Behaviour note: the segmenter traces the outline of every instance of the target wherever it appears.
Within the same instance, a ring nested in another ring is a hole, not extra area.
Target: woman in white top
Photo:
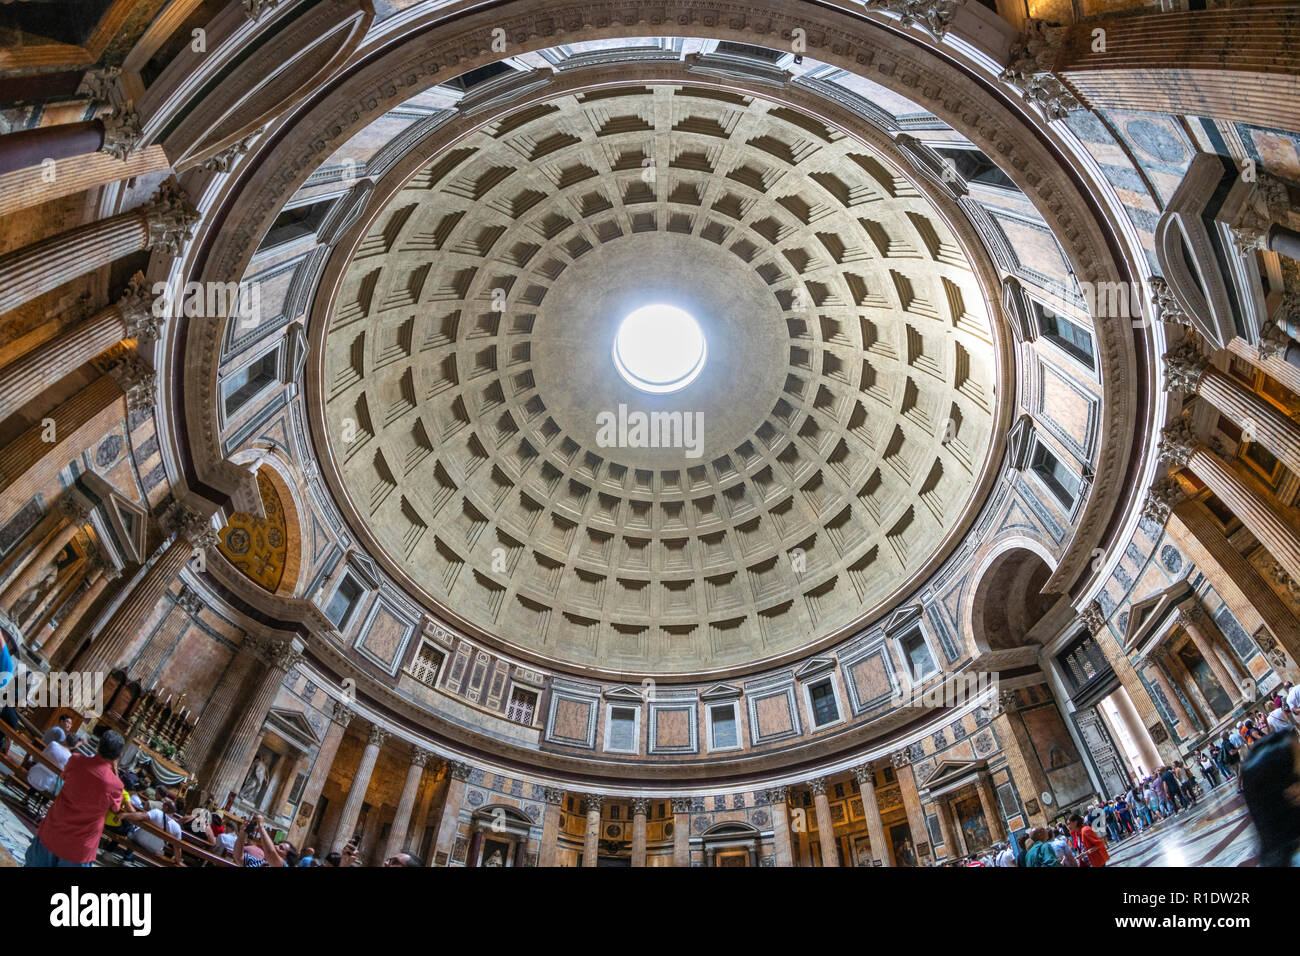
[[[30,769],[27,776],[29,784],[35,789],[44,793],[53,794],[57,792],[60,781],[59,776],[52,770],[40,762],[36,762]],[[57,740],[52,740],[45,746],[43,754],[61,770],[64,768],[71,754],[70,750],[62,743]]]

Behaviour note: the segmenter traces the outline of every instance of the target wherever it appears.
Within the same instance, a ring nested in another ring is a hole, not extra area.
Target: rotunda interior
[[[119,766],[213,813],[260,818],[296,851],[344,851],[373,866],[402,854],[424,866],[929,866],[969,859],[1118,795],[1213,744],[1297,679],[1300,639],[1300,23],[1294,7],[1232,0],[747,0],[500,0],[20,0],[0,10],[0,629],[29,694],[0,711],[0,733],[24,749],[68,714],[84,746],[116,730],[127,746]]]

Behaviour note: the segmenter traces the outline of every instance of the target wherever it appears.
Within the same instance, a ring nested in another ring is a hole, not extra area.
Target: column
[[[50,665],[52,670],[63,670],[63,663],[60,652],[68,638],[84,617],[100,598],[110,581],[117,578],[118,574],[115,569],[105,567],[102,558],[97,558],[93,567],[87,571],[90,584],[60,621],[54,632],[47,641],[38,648],[41,654]]]
[[[0,514],[12,514],[36,494],[56,480],[60,471],[72,460],[95,445],[109,430],[119,425],[132,407],[122,387],[112,374],[105,374],[94,380],[0,449]]]
[[[78,664],[79,670],[108,672],[120,664],[128,664],[122,658],[127,648],[139,634],[148,618],[187,563],[197,553],[203,552],[217,545],[218,537],[208,517],[182,507],[169,521],[177,533],[117,609],[99,636],[94,639]]]
[[[84,525],[89,516],[88,510],[70,495],[66,494],[60,497],[59,510],[68,519],[43,545],[35,556],[5,589],[0,595],[0,603],[8,612],[23,594],[40,579],[58,555],[74,538]]]
[[[1150,736],[1130,698],[1126,689],[1120,688],[1113,696],[1118,713],[1128,733],[1134,740],[1147,773],[1152,772],[1163,763]]]
[[[673,863],[674,867],[691,867],[690,848],[690,817],[692,806],[691,798],[672,798],[671,805],[674,816],[674,836]]]
[[[1192,342],[1185,342],[1182,346],[1164,356],[1166,388],[1199,395],[1243,429],[1248,438],[1263,445],[1294,473],[1300,474],[1300,426],[1262,397],[1209,363]]]
[[[425,766],[432,755],[427,749],[413,748],[412,757],[403,786],[384,853],[385,860],[406,849],[406,840],[417,793]]]
[[[879,859],[882,866],[892,866],[875,788],[875,773],[872,765],[868,763],[855,768],[854,775],[859,784],[864,814],[866,821],[873,859]]]
[[[433,859],[429,865],[434,866],[449,866],[458,827],[459,814],[464,798],[467,782],[473,770],[469,765],[455,761],[449,761],[447,766],[450,778],[436,837]]]
[[[1005,839],[1007,835],[990,776],[986,771],[978,775],[977,788],[985,818],[989,827],[990,834],[994,842],[999,842]],[[1158,763],[1148,769],[1154,770]]]
[[[808,782],[813,795],[822,863],[823,867],[839,867],[837,843],[834,832],[834,827],[830,812],[827,790],[827,782],[825,778],[816,778]]]
[[[71,372],[124,339],[151,339],[156,337],[163,321],[152,313],[154,298],[149,291],[142,274],[136,273],[121,299],[117,302],[0,369],[0,421],[5,419]]]
[[[1249,362],[1294,392],[1300,393],[1300,368],[1288,361],[1288,353],[1294,354],[1300,347],[1273,323],[1265,323],[1259,344],[1251,344],[1238,335],[1229,341],[1228,350],[1233,354]]]
[[[558,839],[560,819],[562,814],[563,790],[553,787],[544,787],[544,809],[542,839],[539,854],[539,867],[556,867],[558,863]]]
[[[1196,735],[1197,730],[1195,725],[1174,689],[1172,682],[1159,661],[1162,653],[1154,650],[1151,655],[1152,665],[1148,670],[1148,674],[1160,688],[1180,728],[1179,732],[1186,740]],[[1159,765],[1163,765],[1167,761],[1161,760]]]
[[[351,784],[335,834],[333,850],[340,851],[349,843],[354,834],[369,783],[383,743],[389,737],[389,732],[377,725],[371,725],[367,741]]]
[[[947,800],[941,796],[934,799],[935,810],[944,844],[944,857],[955,859],[962,857],[962,851],[957,842],[950,808]],[[935,860],[940,859],[937,849],[935,855]]]
[[[276,794],[268,809],[268,815],[274,817],[287,816],[291,826],[293,821],[292,810],[289,800],[294,783],[307,764],[310,754],[300,750],[292,760],[278,786]]]
[[[1204,573],[1248,634],[1257,635],[1263,627],[1296,659],[1300,659],[1300,623],[1287,605],[1250,561],[1241,554],[1225,536],[1221,527],[1201,501],[1184,501],[1173,507],[1168,523],[1168,532],[1198,569]]]
[[[289,841],[300,848],[299,841],[305,838],[314,813],[346,729],[354,715],[353,711],[338,700],[332,702],[330,722],[310,771],[299,808],[308,803],[312,805],[312,812],[304,816],[300,812],[295,818],[289,830]]]
[[[223,804],[231,791],[238,792],[258,745],[267,716],[286,675],[303,660],[302,645],[296,640],[254,638],[250,635],[244,640],[254,642],[252,650],[264,667],[245,706],[240,711],[235,724],[225,743],[208,789],[219,803]]]
[[[0,314],[7,312],[80,276],[108,265],[120,258],[147,248],[176,256],[184,242],[190,238],[192,225],[198,221],[198,214],[178,186],[170,180],[162,186],[149,204],[119,215],[75,228],[0,256]]]
[[[40,165],[47,160],[58,160],[97,152],[105,143],[105,126],[101,120],[89,120],[20,130],[0,136],[0,174]]]
[[[633,801],[632,809],[633,813],[632,867],[646,867],[647,823],[647,818],[649,806],[649,800],[645,798],[638,798]]]
[[[1159,448],[1161,459],[1190,470],[1236,515],[1293,579],[1300,579],[1300,536],[1293,521],[1260,489],[1248,484],[1231,466],[1197,439],[1185,419],[1163,430]]]
[[[1163,661],[1176,689],[1182,691],[1184,698],[1191,707],[1191,711],[1199,731],[1208,731],[1216,722],[1211,709],[1199,690],[1194,679],[1184,664],[1180,656],[1167,646],[1162,649],[1164,653]]]
[[[603,795],[597,794],[587,794],[585,798],[586,806],[586,826],[584,834],[584,850],[582,864],[584,868],[597,866],[599,847],[599,839],[601,828],[601,810],[603,802]]]
[[[911,745],[895,752],[890,759],[896,773],[912,840],[913,849],[918,867],[924,863],[920,855],[920,846],[929,842],[924,816],[918,794],[914,775],[911,765],[913,757],[913,747],[919,753],[920,749],[919,745]]]
[[[994,731],[998,739],[1002,742],[1009,769],[1018,791],[1022,794],[1036,795],[1051,791],[1050,785],[1035,755],[1032,742],[1023,721],[1018,714],[1019,696],[1015,691],[1003,691],[998,697],[998,712],[993,720]],[[1026,814],[1027,822],[1034,827],[1047,823],[1047,810],[1037,800],[1041,809],[1035,814]]]
[[[1243,698],[1240,687],[1234,678],[1229,672],[1216,652],[1215,641],[1209,629],[1217,630],[1199,604],[1183,610],[1180,622],[1230,700],[1237,704],[1242,704]]]

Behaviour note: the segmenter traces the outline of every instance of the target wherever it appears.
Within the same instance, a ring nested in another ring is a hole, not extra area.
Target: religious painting
[[[896,865],[902,867],[915,867],[917,863],[917,854],[911,838],[910,828],[907,823],[893,825],[890,830],[890,838]]]
[[[855,867],[873,866],[873,860],[869,834],[856,834],[853,838],[853,849],[852,862]]]
[[[952,805],[968,854],[978,853],[992,845],[992,836],[978,795],[971,795],[953,801]]]

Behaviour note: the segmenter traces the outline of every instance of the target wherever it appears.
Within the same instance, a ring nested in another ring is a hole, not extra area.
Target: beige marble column
[[[873,859],[879,859],[882,866],[888,867],[892,865],[875,787],[875,773],[871,764],[865,764],[854,768],[854,775],[859,784],[864,814],[868,831]]]
[[[406,841],[416,797],[424,770],[432,754],[423,748],[413,748],[412,756],[397,807],[384,852],[385,860],[407,849]]]
[[[649,809],[649,800],[645,798],[638,798],[633,801],[632,808],[633,814],[632,867],[646,867],[647,845],[647,817]]]
[[[944,857],[955,859],[962,857],[962,849],[958,844],[950,807],[947,797],[940,796],[934,799],[934,805],[944,845]],[[936,861],[940,858],[936,849],[935,854]]]
[[[1172,464],[1187,468],[1203,482],[1243,523],[1293,579],[1300,579],[1300,536],[1294,519],[1283,512],[1277,503],[1259,488],[1247,483],[1231,466],[1196,438],[1185,419],[1163,431],[1160,446],[1160,457]]]
[[[1201,732],[1206,731],[1216,723],[1212,709],[1202,694],[1193,676],[1184,663],[1181,657],[1171,647],[1165,646],[1163,662],[1176,688],[1182,691],[1184,698],[1192,708],[1193,715],[1197,720]]]
[[[295,818],[289,832],[289,841],[296,846],[308,835],[306,831],[311,821],[347,726],[354,715],[353,711],[340,701],[333,701],[331,707],[331,717],[328,728],[319,748],[300,801],[299,808],[308,803],[312,805],[312,812],[304,816],[300,812]]]
[[[0,256],[0,314],[7,312],[82,275],[99,269],[123,257],[145,249],[176,255],[200,217],[179,188],[171,181],[162,186],[149,204],[116,216],[74,228]]]
[[[1143,724],[1137,711],[1128,695],[1127,690],[1122,687],[1112,696],[1120,718],[1137,747],[1148,774],[1153,771],[1163,763],[1147,729]]]
[[[582,864],[583,868],[597,866],[599,847],[599,840],[601,829],[601,811],[604,799],[603,795],[590,793],[585,795],[586,815],[586,825],[584,833],[584,850]]]
[[[913,758],[912,747],[919,751],[918,745],[897,750],[891,757],[891,762],[894,767],[912,839],[913,848],[918,866],[924,865],[925,861],[920,854],[920,846],[929,842],[923,810],[920,802],[914,773],[911,764]]]
[[[674,834],[673,867],[691,867],[690,846],[690,831],[692,802],[690,798],[672,798],[671,805],[673,812]]]
[[[372,725],[356,771],[353,777],[335,833],[333,851],[342,851],[354,835],[362,806],[381,747],[389,735],[388,731],[377,725]]]
[[[1161,690],[1178,724],[1178,731],[1183,738],[1189,739],[1198,733],[1196,726],[1174,689],[1173,682],[1162,665],[1161,653],[1153,652],[1150,656],[1151,664],[1147,672]],[[1161,760],[1159,766],[1166,762]]]
[[[1294,473],[1300,474],[1300,425],[1241,382],[1216,369],[1191,343],[1186,343],[1164,356],[1167,387],[1202,397],[1241,428],[1246,438],[1264,446]]]
[[[539,852],[539,867],[551,868],[558,866],[558,840],[564,793],[561,789],[553,787],[544,787],[544,810],[541,846]]]
[[[472,772],[470,765],[451,760],[448,765],[449,782],[435,842],[435,851],[429,865],[434,866],[446,866],[450,865],[458,828],[459,815],[464,799],[467,782]]]
[[[118,302],[96,314],[0,369],[0,420],[4,420],[73,371],[124,339],[153,339],[158,333],[163,321],[152,313],[154,298],[149,291],[142,274],[137,273]]]
[[[978,775],[977,789],[990,834],[994,842],[1000,842],[1006,838],[1006,831],[996,798],[996,794],[990,777],[987,772],[983,772]]]
[[[209,789],[218,803],[223,804],[232,791],[237,793],[254,758],[267,716],[286,675],[303,660],[302,645],[296,640],[260,639],[250,636],[244,639],[253,642],[252,651],[264,668],[229,735],[218,759]]]
[[[94,639],[78,664],[78,670],[108,672],[118,666],[130,663],[121,659],[126,649],[139,634],[145,623],[185,566],[195,555],[217,546],[218,536],[208,517],[181,507],[170,520],[175,536],[145,573],[112,616],[99,636]]]
[[[80,596],[66,614],[62,617],[50,638],[38,648],[41,654],[55,671],[63,668],[62,654],[72,652],[63,650],[66,641],[82,619],[100,598],[110,581],[118,577],[117,572],[97,560],[94,567],[87,571],[90,585]]]
[[[1215,641],[1210,629],[1216,630],[1203,609],[1198,605],[1183,610],[1181,620],[1182,625],[1231,702],[1239,705],[1243,700],[1241,690],[1234,678],[1229,672],[1216,652]]]
[[[795,865],[791,836],[788,802],[788,790],[784,787],[768,788],[765,793],[771,817],[773,833],[773,865],[779,867],[791,867]]]
[[[1271,323],[1267,323],[1262,331],[1261,342],[1257,345],[1249,343],[1241,337],[1234,337],[1228,344],[1228,351],[1249,362],[1294,392],[1300,393],[1300,368],[1287,362],[1284,355],[1292,340]]]
[[[822,867],[839,867],[839,860],[837,842],[834,832],[834,826],[831,816],[827,791],[828,781],[824,778],[816,778],[808,782],[813,795],[822,863]]]

